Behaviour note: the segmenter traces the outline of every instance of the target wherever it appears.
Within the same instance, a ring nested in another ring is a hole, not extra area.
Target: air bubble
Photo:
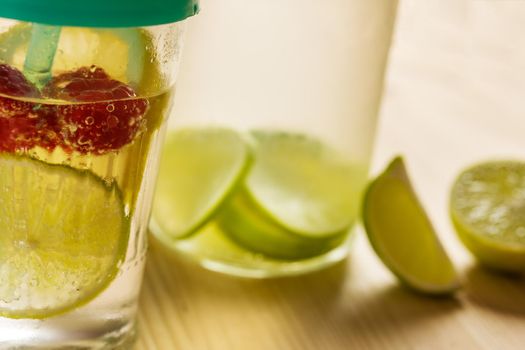
[[[89,139],[83,136],[81,136],[80,138],[79,136],[78,143],[80,145],[90,145],[91,143]]]

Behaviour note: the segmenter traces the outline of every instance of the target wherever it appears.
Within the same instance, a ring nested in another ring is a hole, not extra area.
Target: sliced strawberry
[[[100,68],[94,66],[81,68],[76,71],[62,74],[52,79],[42,93],[48,97],[77,103],[57,106],[57,115],[61,125],[60,133],[64,139],[66,146],[83,154],[91,153],[100,154],[118,150],[133,141],[138,134],[143,130],[145,124],[144,117],[149,105],[148,100],[137,98],[134,90],[126,84],[112,79]]]

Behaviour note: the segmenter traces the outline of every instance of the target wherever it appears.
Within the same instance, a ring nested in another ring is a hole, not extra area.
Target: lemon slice
[[[453,185],[450,201],[451,217],[460,238],[466,246],[483,264],[496,269],[512,272],[525,272],[525,163],[514,161],[493,161],[474,166],[461,173]]]
[[[150,228],[155,235],[165,235],[173,239],[178,239],[189,236],[205,224],[217,211],[228,196],[237,186],[249,166],[249,151],[242,139],[238,134],[231,130],[219,128],[206,128],[204,129],[181,129],[168,134],[163,152],[154,202]]]
[[[458,278],[453,265],[440,242],[410,183],[402,158],[397,157],[382,174],[370,184],[365,197],[363,209],[363,220],[368,237],[376,253],[386,266],[403,282],[410,287],[421,292],[433,294],[439,294],[450,293],[459,287]]]
[[[129,221],[125,215],[120,194],[116,186],[109,186],[89,172],[81,172],[65,166],[51,165],[32,159],[2,154],[0,158],[0,204],[0,316],[15,318],[45,318],[73,309],[90,301],[109,285],[117,274],[120,264],[124,261],[129,229]]]

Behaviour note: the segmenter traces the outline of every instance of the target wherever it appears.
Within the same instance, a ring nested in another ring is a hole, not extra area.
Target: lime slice
[[[366,180],[366,167],[353,165],[345,161],[335,152],[319,141],[305,135],[264,131],[253,132],[255,161],[243,187],[232,201],[225,208],[220,218],[221,226],[235,241],[254,252],[280,259],[301,259],[319,255],[330,250],[342,242],[356,219],[361,192]]]
[[[102,68],[114,79],[136,86],[140,86],[148,66],[154,61],[146,51],[151,41],[145,32],[138,28],[116,28],[108,29],[94,28],[62,27],[60,38],[53,65],[53,71],[60,73],[68,71],[73,71],[81,67],[95,65]],[[31,24],[23,23],[10,28],[9,31],[0,34],[0,43],[3,49],[0,53],[0,60],[20,68],[23,67],[31,35]]]
[[[525,163],[514,161],[494,161],[476,165],[460,174],[452,188],[450,203],[451,217],[460,238],[469,250],[486,266],[505,271],[514,272],[525,272]]]
[[[82,172],[58,165],[51,165],[32,159],[2,154],[0,158],[0,179],[2,191],[0,193],[0,277],[0,316],[15,318],[45,318],[73,309],[93,299],[114,279],[125,257],[129,228],[129,222],[125,215],[119,192],[115,186],[109,186],[89,172]]]
[[[153,233],[157,235],[166,235],[173,239],[177,239],[189,236],[205,224],[216,212],[221,204],[236,187],[249,165],[249,152],[241,137],[233,131],[219,128],[207,129],[181,129],[168,134],[163,152],[150,226]]]
[[[366,167],[353,165],[344,160],[335,152],[319,141],[301,134],[266,132],[253,132],[256,140],[255,153],[255,163],[246,181],[245,187],[248,194],[264,212],[285,228],[301,236],[312,238],[323,238],[335,235],[350,228],[355,220],[359,205],[359,195],[366,180]]]
[[[224,232],[235,242],[253,252],[263,254],[269,257],[284,260],[293,260],[310,258],[327,252],[341,244],[346,237],[348,228],[326,237],[313,237],[300,235],[288,230],[277,223],[260,209],[254,201],[243,190],[232,198],[221,211],[219,218],[219,223]]]
[[[402,158],[398,157],[392,161],[384,173],[371,183],[365,196],[363,212],[364,225],[370,241],[376,253],[386,266],[403,282],[410,287],[421,292],[433,294],[451,293],[460,285],[453,265],[439,241],[435,232],[410,183]]]

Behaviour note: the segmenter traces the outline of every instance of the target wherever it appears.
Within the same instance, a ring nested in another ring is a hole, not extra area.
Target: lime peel
[[[225,234],[235,242],[251,251],[281,260],[290,260],[305,259],[325,253],[338,246],[346,237],[348,228],[326,237],[311,237],[301,235],[287,229],[274,220],[263,211],[258,209],[258,206],[244,189],[238,192],[224,207],[218,217],[219,224]]]
[[[456,290],[459,286],[459,280],[454,267],[439,240],[429,219],[412,187],[402,157],[397,157],[390,164],[385,171],[370,184],[365,196],[363,210],[363,221],[370,242],[375,252],[385,265],[405,284],[416,291],[428,294],[448,294]]]

